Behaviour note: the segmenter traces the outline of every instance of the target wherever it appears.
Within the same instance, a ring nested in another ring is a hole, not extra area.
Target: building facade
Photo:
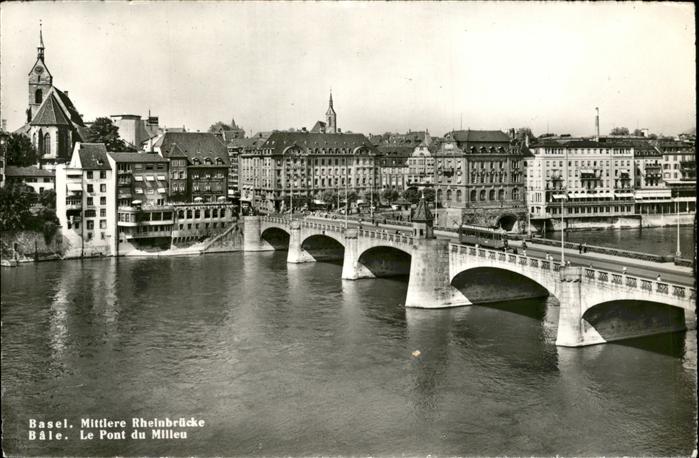
[[[527,202],[532,220],[538,228],[547,219],[554,228],[570,224],[570,220],[582,225],[584,219],[591,223],[601,219],[630,217],[635,214],[634,190],[636,181],[635,177],[634,148],[631,143],[621,140],[600,138],[596,140],[574,139],[567,141],[541,141],[529,148],[533,156],[527,160]]]
[[[230,165],[226,146],[213,133],[166,132],[153,144],[152,151],[171,161],[177,161],[177,165],[170,165],[170,181],[172,193],[184,194],[183,201],[188,202],[196,201],[213,202],[227,199],[228,191],[228,177]],[[186,159],[186,170],[182,169]]]
[[[116,180],[104,144],[77,142],[69,163],[56,165],[56,213],[62,228],[62,235],[68,239],[70,246],[67,256],[117,255],[116,216]]]
[[[258,150],[241,154],[240,175],[242,192],[241,199],[250,201],[253,206],[271,211],[283,211],[294,199],[294,207],[300,207],[307,204],[312,200],[322,200],[326,192],[341,195],[345,192],[368,193],[377,192],[377,150],[363,134],[329,134],[306,132],[274,132]],[[290,203],[283,203],[287,198]]]
[[[470,224],[502,227],[507,230],[512,230],[517,223],[523,223],[526,219],[524,165],[526,149],[514,139],[513,132],[509,135],[501,131],[481,130],[463,130],[446,133],[445,139],[435,153],[434,177],[435,197],[437,205],[447,209],[450,214],[461,215],[461,221]],[[458,219],[450,216],[450,222]]]
[[[52,170],[41,169],[33,166],[24,167],[12,166],[8,166],[4,173],[7,185],[18,184],[23,184],[33,189],[36,194],[55,189],[55,172]]]

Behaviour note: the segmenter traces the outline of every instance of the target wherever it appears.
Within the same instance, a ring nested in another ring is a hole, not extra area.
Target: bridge
[[[287,263],[334,261],[342,262],[342,278],[348,280],[404,275],[408,277],[405,307],[440,308],[551,296],[557,297],[560,307],[556,345],[575,347],[655,334],[696,329],[696,290],[688,286],[588,267],[570,267],[549,259],[463,245],[434,237],[429,211],[424,219],[414,218],[411,232],[392,230],[374,226],[347,226],[339,221],[320,221],[269,216],[244,216],[244,251],[288,250]]]

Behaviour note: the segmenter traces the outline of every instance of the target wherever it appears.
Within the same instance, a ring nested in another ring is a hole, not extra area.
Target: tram
[[[461,224],[458,231],[459,241],[461,244],[482,246],[488,248],[501,250],[508,248],[508,239],[507,234],[497,229],[493,229],[485,227],[470,226]]]

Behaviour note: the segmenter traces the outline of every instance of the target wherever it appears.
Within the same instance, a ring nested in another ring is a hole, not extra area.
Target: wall
[[[63,237],[59,228],[52,238],[47,241],[42,233],[33,231],[4,231],[0,236],[0,240],[1,256],[3,261],[15,260],[21,262],[29,262],[37,260],[45,260],[62,259],[71,246],[68,240]]]

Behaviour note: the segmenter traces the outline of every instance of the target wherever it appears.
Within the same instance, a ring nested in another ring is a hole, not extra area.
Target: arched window
[[[517,188],[513,188],[512,193],[512,198],[513,200],[517,200],[519,197],[519,192]]]
[[[38,150],[37,136],[36,132],[35,132],[32,137],[32,143],[34,147]]]
[[[446,198],[449,203],[452,199],[452,190],[448,189],[446,193]]]
[[[481,201],[485,201],[486,199],[486,192],[485,190],[481,190],[479,194],[479,200]]]
[[[471,202],[475,202],[477,199],[477,195],[476,190],[471,190],[470,196],[470,200]]]
[[[43,147],[44,145],[43,155],[48,156],[50,156],[51,152],[50,136],[48,132],[44,135]]]
[[[216,164],[221,165],[223,164],[223,160],[221,158],[217,158],[216,160]]]
[[[42,102],[43,96],[42,89],[37,89],[35,92],[35,102],[36,104],[40,104]]]
[[[207,157],[207,159],[206,157],[204,161],[205,163],[205,164],[209,165],[213,164],[212,160],[211,159]]]
[[[437,199],[436,197],[437,202],[441,202],[442,200],[443,194],[442,189],[438,189],[437,192]]]
[[[491,189],[489,192],[489,200],[491,201],[495,201],[495,190]]]
[[[505,199],[505,191],[502,189],[500,189],[498,193],[498,200],[502,201],[503,200]]]
[[[197,158],[194,158],[192,161],[194,165],[200,165],[201,161]]]
[[[456,201],[460,203],[462,200],[462,192],[461,190],[457,190],[456,193]]]

